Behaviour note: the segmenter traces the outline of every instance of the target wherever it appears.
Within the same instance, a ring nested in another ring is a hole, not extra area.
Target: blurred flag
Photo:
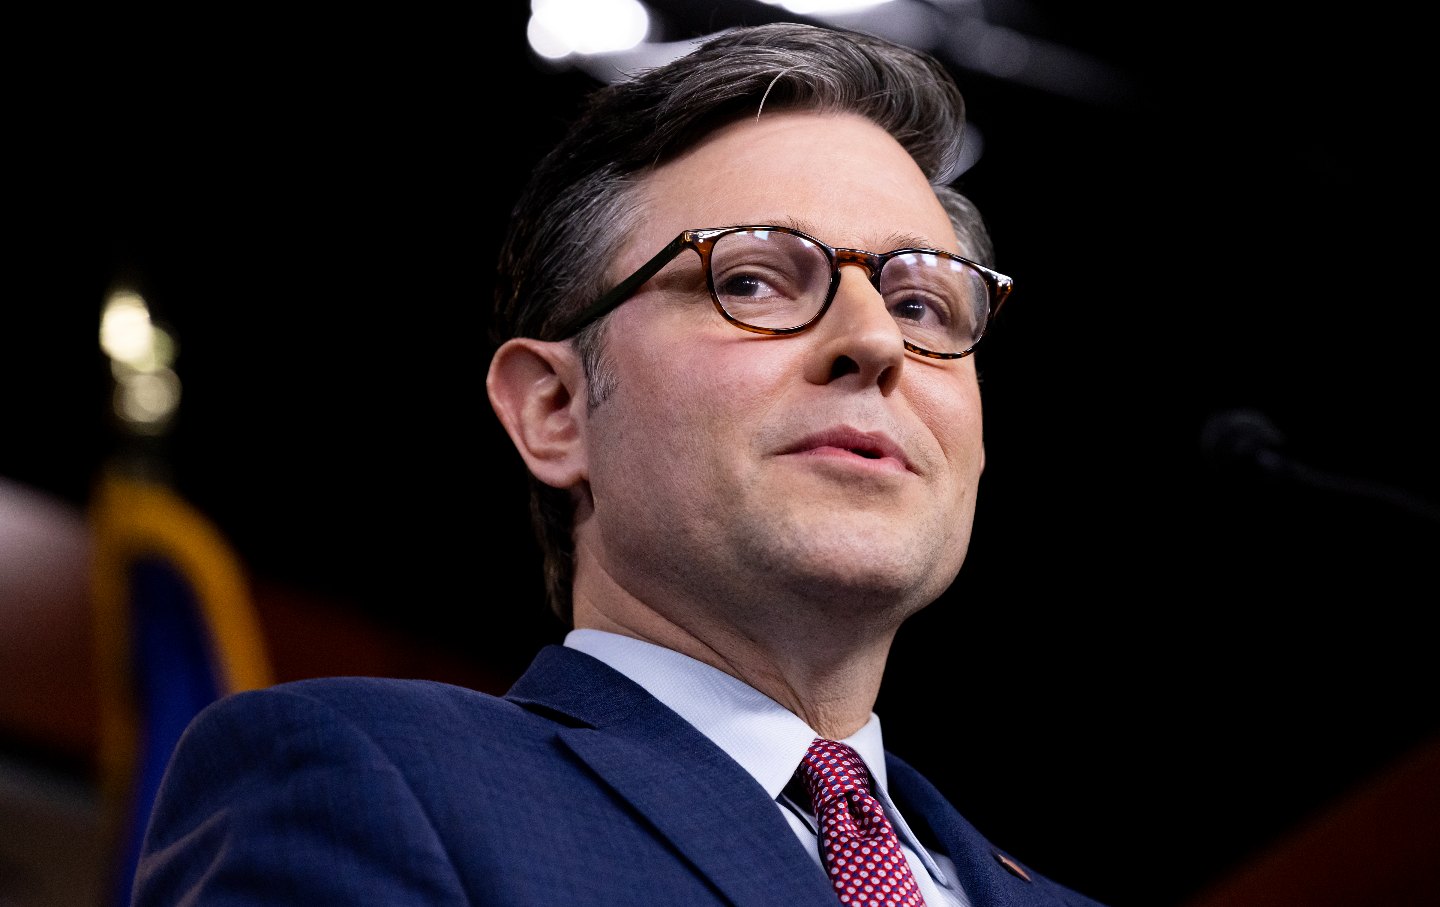
[[[178,403],[178,381],[169,370],[171,338],[150,322],[140,299],[133,294],[112,294],[102,327],[102,345],[110,355],[116,379],[116,414],[122,428],[125,456],[117,456],[98,478],[90,508],[93,536],[92,574],[101,721],[99,763],[101,790],[112,864],[108,869],[106,904],[128,906],[136,859],[158,786],[173,748],[189,721],[207,704],[232,692],[270,685],[271,672],[242,562],[218,528],[169,485],[157,445]],[[123,330],[149,334],[148,344],[116,333],[117,305]]]

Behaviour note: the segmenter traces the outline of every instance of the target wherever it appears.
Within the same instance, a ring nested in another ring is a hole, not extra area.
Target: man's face
[[[888,620],[913,613],[939,595],[959,571],[967,547],[983,460],[979,390],[972,359],[932,360],[906,353],[899,329],[862,269],[846,266],[834,302],[819,324],[798,335],[773,337],[745,332],[725,322],[706,293],[699,256],[687,250],[608,317],[603,348],[617,382],[613,394],[586,415],[583,429],[593,513],[582,517],[577,542],[616,586],[673,618],[730,609],[738,622],[746,609],[775,609],[777,602],[814,602],[837,616],[863,607]],[[728,127],[648,177],[642,199],[646,216],[609,271],[612,284],[624,278],[684,229],[751,224],[790,224],[832,245],[882,252],[902,246],[928,246],[961,252],[948,219],[917,165],[889,135],[862,118],[804,113],[770,113]]]

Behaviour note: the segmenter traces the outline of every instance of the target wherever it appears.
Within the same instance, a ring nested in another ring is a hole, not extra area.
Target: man
[[[965,556],[984,457],[974,350],[1011,282],[986,266],[990,243],[976,211],[947,184],[965,115],[958,89],[934,60],[867,36],[787,24],[728,31],[677,62],[601,90],[522,194],[500,263],[489,399],[531,473],[551,603],[574,627],[562,646],[546,647],[503,699],[432,682],[352,678],[308,680],[229,698],[200,715],[177,750],[153,817],[136,885],[136,904],[200,903],[606,905],[1096,905],[990,845],[918,772],[885,751],[874,704],[896,630],[953,582]]]

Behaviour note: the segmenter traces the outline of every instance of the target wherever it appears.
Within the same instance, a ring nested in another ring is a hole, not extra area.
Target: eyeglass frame
[[[907,254],[937,255],[960,262],[976,271],[987,287],[987,307],[985,320],[976,339],[966,350],[956,353],[939,353],[922,348],[903,338],[904,347],[915,354],[932,359],[952,360],[970,355],[987,333],[992,322],[1013,288],[1013,278],[946,250],[921,247],[907,247],[879,253],[858,249],[832,246],[798,229],[772,225],[739,225],[719,228],[698,228],[683,230],[658,253],[610,290],[603,294],[559,333],[561,339],[571,338],[630,299],[641,286],[687,249],[693,249],[700,257],[712,303],[725,320],[736,327],[754,333],[773,336],[798,334],[817,324],[833,303],[841,278],[839,267],[844,264],[857,264],[866,269],[871,284],[878,293],[881,270],[890,259]],[[830,262],[831,279],[825,300],[813,316],[802,324],[786,328],[766,328],[739,321],[725,309],[714,286],[710,260],[715,243],[720,237],[742,231],[772,231],[796,236],[813,244],[825,253]]]

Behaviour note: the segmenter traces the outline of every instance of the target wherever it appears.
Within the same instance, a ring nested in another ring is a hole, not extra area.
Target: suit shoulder
[[[369,703],[402,705],[408,703],[462,702],[469,707],[502,706],[506,701],[496,694],[446,682],[424,679],[359,676],[332,676],[301,679],[284,682],[259,690],[249,692],[302,697],[341,707],[356,700]]]
[[[263,688],[233,693],[207,706],[197,718],[230,722],[256,720],[274,723],[287,720],[350,724],[360,728],[388,727],[393,731],[411,725],[428,733],[446,725],[471,727],[529,723],[537,720],[519,706],[495,694],[440,681],[378,677],[340,676],[287,681]]]

